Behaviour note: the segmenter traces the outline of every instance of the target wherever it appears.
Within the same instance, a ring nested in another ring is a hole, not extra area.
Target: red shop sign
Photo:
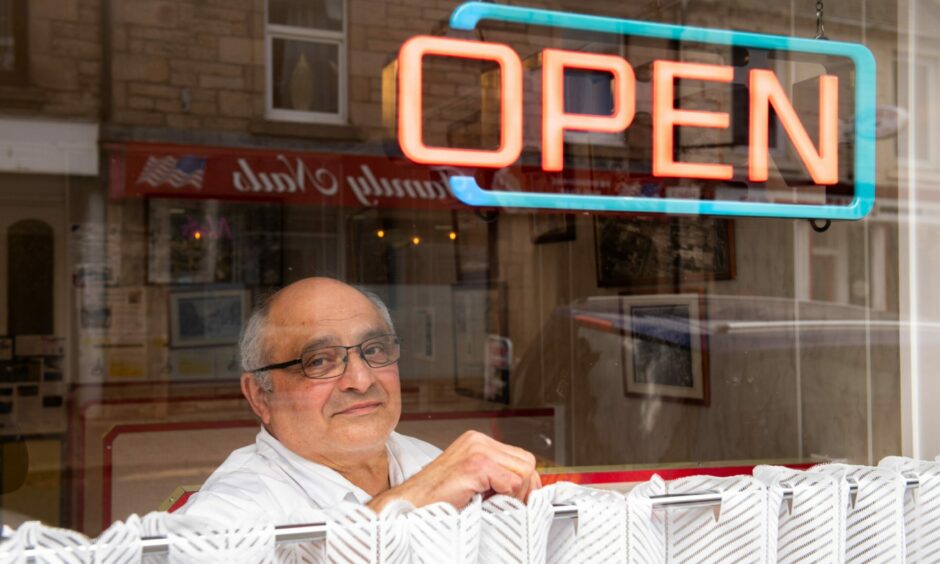
[[[107,147],[110,153],[110,193],[113,198],[138,197],[171,197],[258,200],[354,207],[450,209],[466,207],[450,194],[447,174],[459,172],[450,169],[419,166],[405,161],[373,156],[142,143],[129,143]]]

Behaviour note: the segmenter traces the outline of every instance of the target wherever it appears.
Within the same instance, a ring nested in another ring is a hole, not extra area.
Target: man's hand
[[[541,481],[535,469],[535,457],[525,450],[501,443],[479,432],[469,431],[462,435],[421,471],[400,485],[378,495],[367,504],[378,513],[389,502],[395,499],[404,499],[419,507],[444,500],[459,509],[467,505],[474,495],[492,493],[509,495],[525,502],[530,492],[541,487]]]

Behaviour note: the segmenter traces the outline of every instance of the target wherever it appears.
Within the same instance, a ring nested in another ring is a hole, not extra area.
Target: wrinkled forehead
[[[281,353],[294,354],[312,346],[346,345],[357,344],[372,337],[390,332],[390,330],[373,302],[353,288],[347,286],[319,291],[314,289],[298,292],[290,292],[280,296],[272,303],[265,334],[267,349],[275,354]]]

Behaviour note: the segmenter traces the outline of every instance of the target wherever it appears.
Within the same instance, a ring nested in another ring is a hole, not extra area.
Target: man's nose
[[[344,390],[352,390],[363,392],[367,390],[374,382],[374,376],[371,369],[363,359],[358,348],[347,351],[345,371],[337,383]]]

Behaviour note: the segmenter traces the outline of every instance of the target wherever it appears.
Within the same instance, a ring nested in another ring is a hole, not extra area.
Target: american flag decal
[[[178,158],[171,156],[159,157],[149,156],[145,165],[136,182],[146,184],[155,187],[166,184],[176,188],[181,188],[185,186],[193,186],[198,190],[202,188],[202,184],[205,174],[206,158],[187,155]]]

